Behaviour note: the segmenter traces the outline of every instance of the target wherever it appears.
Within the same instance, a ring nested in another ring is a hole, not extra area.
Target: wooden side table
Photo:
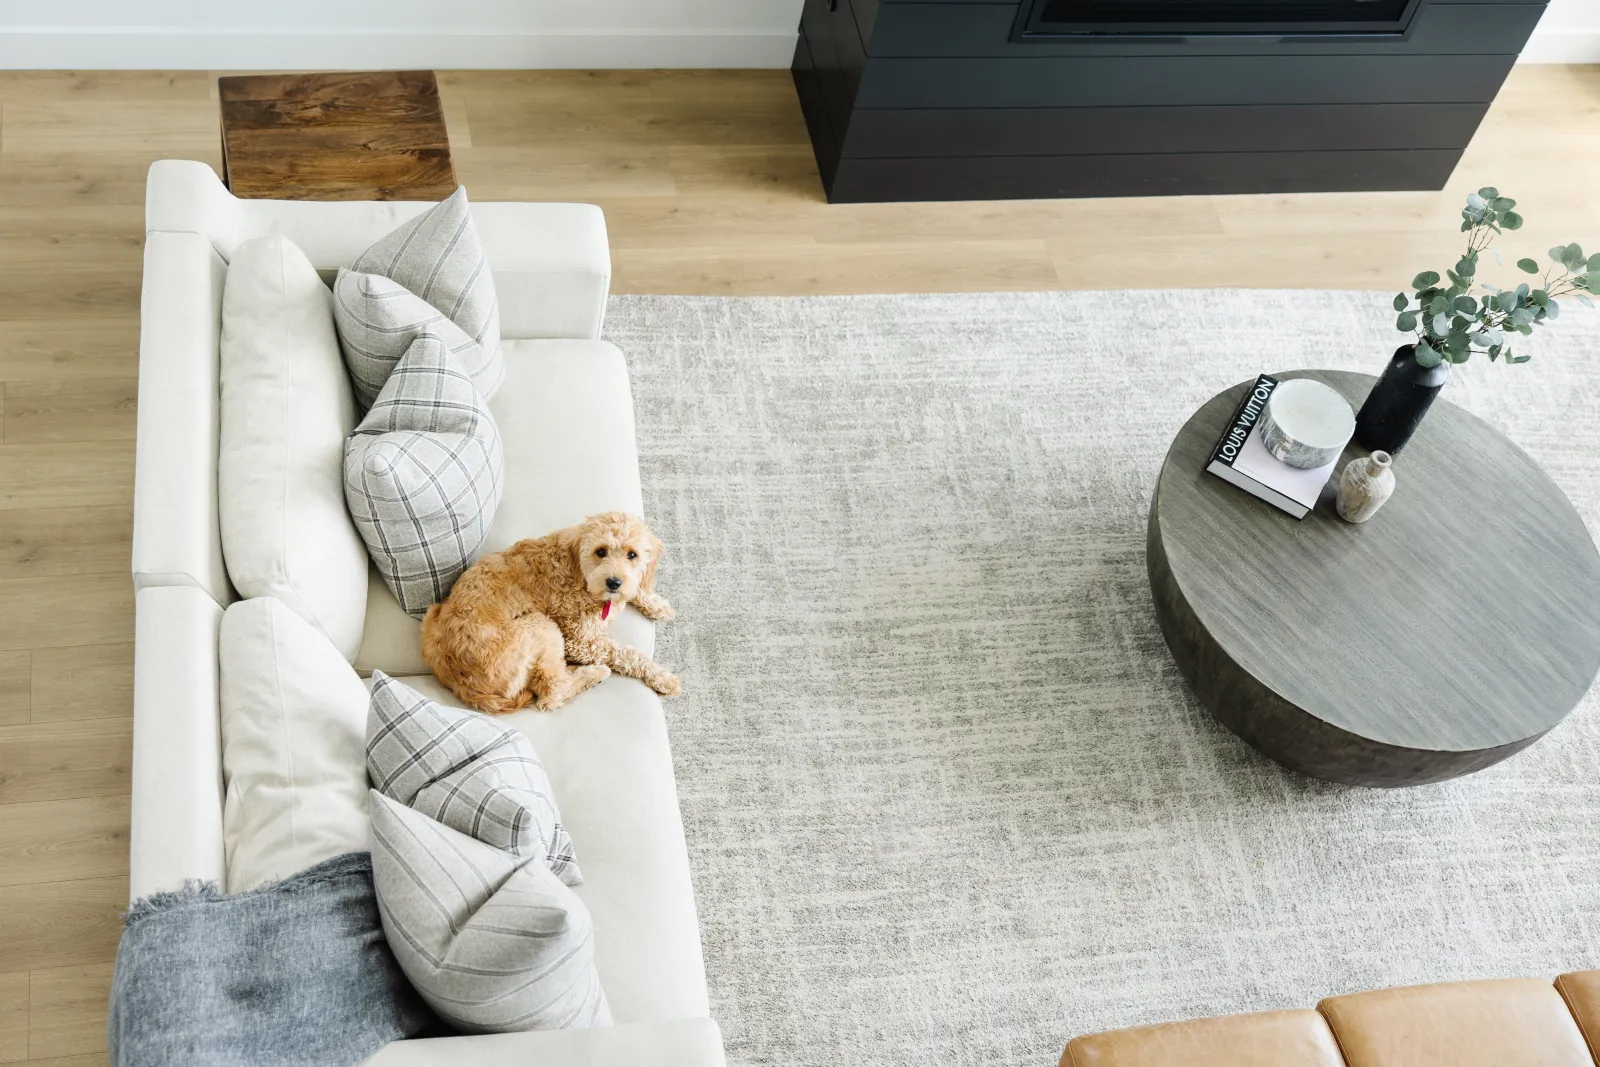
[[[1337,782],[1379,787],[1442,781],[1490,766],[1532,743],[1564,718],[1585,695],[1600,668],[1600,556],[1583,521],[1561,491],[1527,455],[1489,425],[1441,398],[1395,465],[1397,484],[1393,498],[1365,525],[1343,523],[1326,498],[1301,522],[1204,471],[1211,451],[1249,383],[1242,383],[1209,400],[1180,430],[1166,458],[1149,514],[1146,560],[1159,623],[1180,670],[1209,711],[1244,740],[1291,769]],[[1278,376],[1323,380],[1358,407],[1375,379],[1347,372],[1307,371]],[[1352,446],[1341,464],[1366,452]]]
[[[237,76],[220,78],[224,181],[238,197],[309,200],[440,200],[454,192],[456,184],[436,80],[432,71]]]

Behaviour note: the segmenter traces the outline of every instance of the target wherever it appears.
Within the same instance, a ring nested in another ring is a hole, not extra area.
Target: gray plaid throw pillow
[[[335,318],[360,401],[370,406],[387,373],[426,323],[430,305],[480,347],[478,353],[461,352],[463,363],[487,399],[497,390],[503,375],[497,299],[486,254],[474,227],[464,187],[458,187],[454,194],[376,242],[356,259],[348,272],[341,271],[335,286]],[[351,275],[377,275],[396,283],[401,292],[419,298],[421,306],[401,299],[400,293],[376,283],[351,281]]]
[[[356,396],[363,408],[370,407],[403,354],[416,337],[426,332],[440,337],[486,399],[492,396],[503,380],[504,370],[498,346],[489,351],[439,310],[397,282],[383,276],[340,269],[334,285],[334,309],[340,344]]]
[[[367,772],[378,791],[468,836],[519,856],[537,855],[560,880],[571,886],[583,880],[575,860],[571,839],[562,824],[549,779],[527,738],[513,727],[475,713],[443,706],[378,671],[374,670],[367,733]]]
[[[613,1021],[595,969],[592,920],[582,901],[533,856],[518,857],[475,840],[375,791],[371,795],[373,881],[385,934],[399,964],[419,994],[443,1017],[466,1031],[495,1032],[603,1026]]]
[[[481,548],[500,500],[503,477],[503,447],[492,416],[472,381],[451,356],[445,339],[426,332],[411,343],[368,412],[346,443],[344,472],[346,503],[379,573],[406,612],[420,618],[430,605],[444,598]]]

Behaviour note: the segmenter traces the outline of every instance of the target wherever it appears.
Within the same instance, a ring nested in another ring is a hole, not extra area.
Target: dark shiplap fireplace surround
[[[1545,0],[806,0],[792,69],[825,187],[832,202],[1417,189],[1437,189],[1445,183],[1543,11]]]

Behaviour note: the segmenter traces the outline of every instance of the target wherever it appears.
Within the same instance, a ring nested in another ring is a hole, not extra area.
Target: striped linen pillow
[[[413,340],[370,409],[346,443],[344,463],[345,498],[353,521],[379,573],[405,611],[418,618],[448,594],[455,581],[475,559],[497,511],[503,484],[503,445],[484,398],[451,355],[446,340],[426,332]]]
[[[486,398],[493,396],[503,377],[498,304],[486,253],[474,226],[464,187],[459,187],[449,198],[397,228],[358,256],[348,271],[341,271],[335,285],[336,322],[359,401],[370,406],[388,371],[406,350],[412,338],[440,314],[462,332],[451,344],[470,341],[478,346],[476,351],[461,350],[462,361]],[[392,288],[370,278],[375,275],[396,283]]]
[[[465,1032],[496,1032],[605,1026],[613,1021],[595,968],[592,920],[584,904],[535,856],[519,857],[473,839],[373,790],[371,794],[373,879],[385,935],[400,966],[423,999],[440,1015]]]
[[[566,885],[580,885],[582,878],[546,772],[527,738],[513,727],[478,714],[441,705],[380,671],[374,671],[366,730],[367,773],[376,790],[458,831],[517,856],[537,856]]]
[[[490,352],[434,307],[398,283],[383,276],[341,269],[333,285],[334,306],[340,346],[356,397],[363,408],[371,407],[402,355],[417,336],[426,333],[440,337],[485,398],[491,397],[501,384],[505,373],[498,347]]]

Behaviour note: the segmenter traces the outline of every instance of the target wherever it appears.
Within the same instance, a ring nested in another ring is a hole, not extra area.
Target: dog
[[[421,626],[421,651],[428,666],[465,704],[490,714],[504,714],[532,705],[541,712],[555,710],[613,673],[639,679],[663,696],[678,695],[680,681],[638,650],[615,643],[608,633],[608,617],[630,603],[647,618],[664,622],[675,615],[668,601],[654,591],[663,546],[641,519],[618,511],[590,516],[582,523],[536,539],[528,539],[476,561],[456,582],[445,600],[430,607]]]

